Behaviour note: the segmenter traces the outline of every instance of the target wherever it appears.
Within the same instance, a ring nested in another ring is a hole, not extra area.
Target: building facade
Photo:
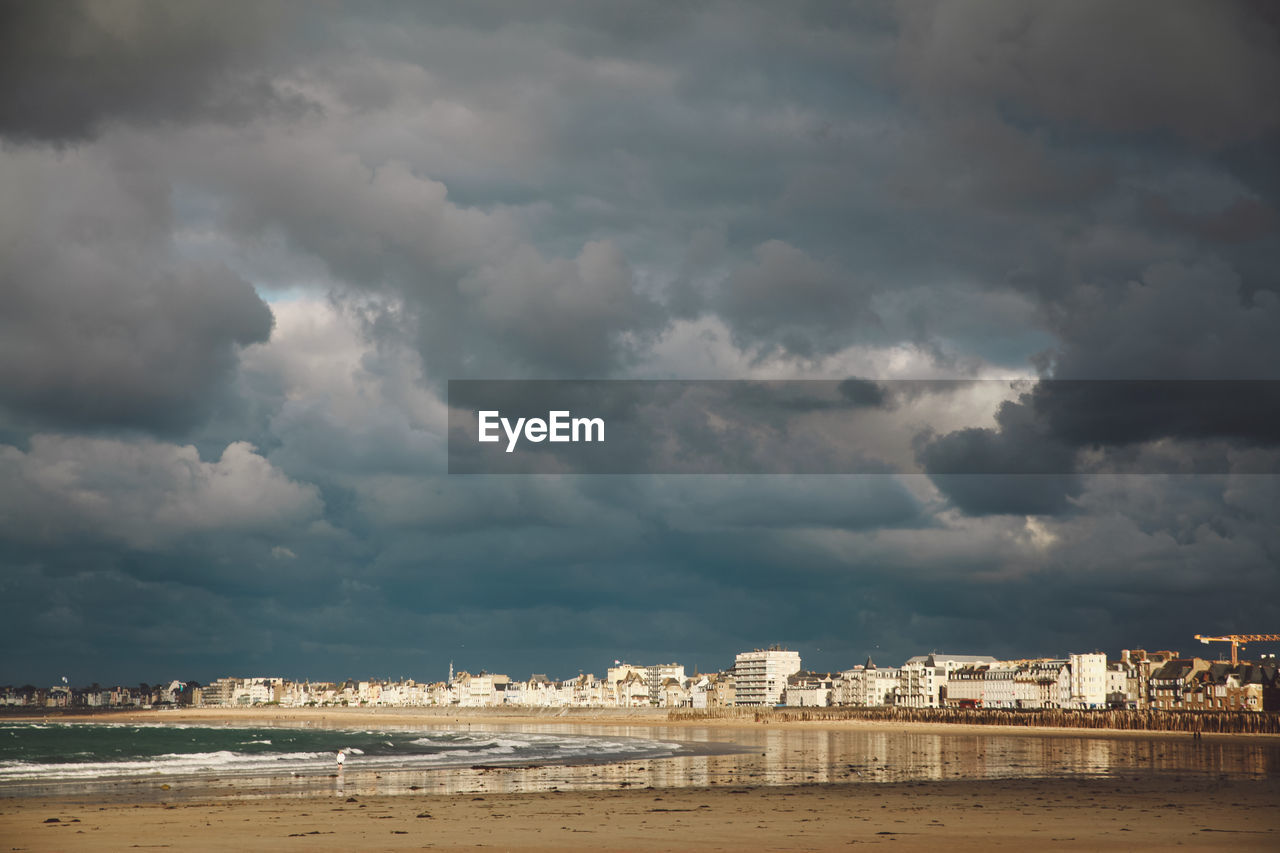
[[[734,669],[735,685],[735,704],[739,706],[774,706],[780,704],[789,676],[799,671],[801,667],[799,652],[773,647],[740,653],[736,656]]]
[[[907,707],[928,708],[942,707],[945,699],[947,679],[952,671],[964,666],[996,664],[997,660],[992,656],[932,653],[928,655],[921,655],[910,658],[901,668],[899,676],[896,703]]]

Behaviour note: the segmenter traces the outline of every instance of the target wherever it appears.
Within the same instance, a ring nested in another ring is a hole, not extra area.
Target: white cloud
[[[210,532],[265,533],[304,524],[319,515],[323,506],[316,487],[289,479],[245,442],[230,443],[217,461],[204,462],[192,445],[41,434],[32,437],[28,451],[0,445],[0,479],[9,485],[0,492],[0,532],[14,540],[55,541],[81,536],[97,540],[115,540],[140,550],[158,550],[177,544],[183,537]]]

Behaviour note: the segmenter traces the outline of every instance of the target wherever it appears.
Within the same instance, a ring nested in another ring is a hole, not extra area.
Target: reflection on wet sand
[[[1132,777],[1152,774],[1258,780],[1280,774],[1280,742],[1273,739],[1205,740],[1130,737],[1124,738],[868,730],[679,728],[547,726],[522,726],[517,730],[624,736],[709,744],[731,742],[741,750],[730,754],[695,754],[602,765],[556,765],[400,771],[361,771],[356,761],[334,777],[280,777],[254,780],[253,792],[265,795],[341,795],[500,793],[647,788],[783,785],[841,782],[897,782],[1059,777]]]

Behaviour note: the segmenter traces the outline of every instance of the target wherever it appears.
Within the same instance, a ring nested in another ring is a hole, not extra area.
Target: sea
[[[383,728],[357,729],[206,726],[176,724],[0,722],[0,788],[65,780],[98,781],[136,777],[249,776],[327,774],[338,771],[338,752],[344,754],[343,771],[467,768],[558,763],[604,763],[674,756],[682,750],[679,743],[632,737],[550,733],[511,733]]]

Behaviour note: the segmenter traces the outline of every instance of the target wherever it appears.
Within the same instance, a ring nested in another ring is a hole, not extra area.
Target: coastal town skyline
[[[913,656],[899,666],[878,664],[871,657],[851,667],[826,671],[803,668],[800,652],[777,645],[736,653],[732,667],[705,671],[675,662],[638,665],[615,658],[604,677],[580,670],[577,676],[562,679],[535,672],[526,681],[484,668],[473,672],[450,665],[447,679],[381,678],[305,679],[277,676],[224,676],[205,683],[178,679],[136,687],[73,684],[66,676],[51,688],[0,686],[0,707],[113,708],[160,705],[231,706],[271,705],[298,706],[619,707],[623,708],[812,707],[840,706],[934,708],[1231,710],[1280,711],[1280,673],[1275,652],[1262,651],[1249,658],[1239,656],[1244,643],[1280,644],[1280,634],[1256,634],[1195,638],[1203,644],[1229,643],[1231,660],[1170,650],[1123,649],[1117,659],[1096,651],[1049,658],[1019,657],[1002,660],[986,654],[932,652]]]

